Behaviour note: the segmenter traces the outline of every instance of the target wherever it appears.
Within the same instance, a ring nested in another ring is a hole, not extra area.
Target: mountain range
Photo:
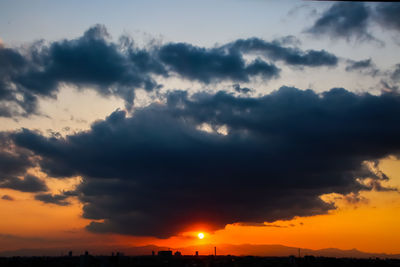
[[[283,257],[292,255],[297,256],[305,256],[309,255],[316,256],[346,258],[393,258],[400,259],[400,254],[371,253],[367,252],[363,252],[356,249],[345,250],[334,248],[328,248],[315,250],[311,249],[292,247],[280,245],[273,245],[267,244],[263,245],[245,244],[238,245],[224,244],[219,244],[215,246],[211,244],[192,246],[177,248],[162,247],[153,245],[124,247],[106,246],[74,249],[68,248],[53,248],[49,249],[45,248],[24,249],[0,252],[0,257],[23,256],[58,256],[67,255],[68,251],[72,250],[74,255],[80,255],[86,250],[95,255],[111,255],[111,252],[121,252],[125,255],[139,256],[144,255],[151,255],[153,250],[156,253],[163,250],[171,250],[174,252],[179,251],[184,255],[194,255],[197,250],[200,255],[210,255],[214,254],[214,247],[216,247],[217,255],[254,256],[275,257],[273,256]]]

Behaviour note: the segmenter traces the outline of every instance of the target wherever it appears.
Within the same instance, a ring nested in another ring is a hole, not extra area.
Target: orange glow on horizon
[[[305,217],[298,217],[288,221],[278,221],[260,226],[252,226],[237,224],[229,224],[223,229],[212,232],[211,224],[195,224],[190,227],[190,231],[184,231],[180,234],[166,239],[160,239],[153,237],[138,237],[110,234],[96,234],[88,232],[84,227],[91,222],[82,217],[82,204],[75,198],[69,206],[58,206],[44,203],[34,200],[34,195],[27,193],[23,193],[9,189],[0,189],[0,195],[10,195],[14,200],[0,200],[0,209],[7,215],[6,219],[0,221],[0,251],[29,248],[42,247],[83,247],[88,248],[98,246],[106,247],[112,245],[124,247],[155,245],[161,247],[180,248],[191,247],[193,251],[198,250],[205,254],[213,253],[214,245],[218,247],[224,244],[278,244],[288,246],[315,249],[331,248],[348,249],[355,248],[365,252],[388,253],[399,254],[400,231],[397,230],[400,223],[400,195],[398,191],[382,192],[361,192],[360,196],[369,201],[354,203],[347,203],[342,200],[334,200],[338,208],[325,215]],[[381,168],[391,178],[384,186],[400,187],[400,161],[393,159],[386,159],[381,162]],[[60,181],[53,179],[48,183],[52,192],[56,192],[62,188],[70,188],[76,180]],[[211,250],[201,251],[202,245],[210,245]]]

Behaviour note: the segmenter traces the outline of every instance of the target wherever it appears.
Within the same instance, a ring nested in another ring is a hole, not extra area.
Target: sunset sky
[[[307,1],[229,0],[55,1],[5,0],[0,2],[0,212],[0,252],[28,249],[82,251],[89,248],[99,253],[109,248],[153,245],[177,248],[207,244],[274,244],[311,249],[334,248],[379,253],[400,254],[400,52],[400,3]]]

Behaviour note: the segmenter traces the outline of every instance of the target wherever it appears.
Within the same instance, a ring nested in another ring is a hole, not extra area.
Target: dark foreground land
[[[15,267],[19,266],[30,267],[106,267],[145,266],[194,266],[202,267],[225,266],[279,266],[321,266],[325,267],[336,266],[358,266],[362,267],[377,266],[400,266],[400,259],[362,259],[340,258],[332,258],[307,256],[300,258],[292,257],[255,257],[249,256],[245,257],[225,256],[181,256],[177,257],[141,256],[97,256],[86,255],[82,256],[58,257],[14,257],[0,258],[0,267]]]

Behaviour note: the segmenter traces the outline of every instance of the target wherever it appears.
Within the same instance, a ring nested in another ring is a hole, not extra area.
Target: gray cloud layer
[[[125,100],[126,107],[131,110],[133,103],[136,89],[144,89],[150,91],[159,89],[162,85],[157,83],[157,77],[168,77],[172,75],[191,80],[206,83],[225,81],[246,82],[256,76],[267,80],[279,77],[280,69],[269,61],[281,61],[288,65],[304,67],[337,66],[337,57],[323,50],[319,51],[313,50],[303,51],[295,47],[286,47],[287,41],[279,41],[269,42],[256,38],[235,41],[229,44],[214,48],[205,48],[183,43],[168,43],[160,46],[150,45],[142,49],[136,47],[131,39],[127,37],[121,37],[118,43],[111,42],[105,26],[96,25],[85,32],[81,37],[70,40],[63,40],[50,43],[38,42],[24,49],[16,49],[0,46],[0,117],[27,116],[38,113],[38,98],[49,97],[56,97],[60,84],[69,84],[81,89],[90,88],[105,96],[113,95]],[[247,63],[245,55],[258,53],[259,57]]]
[[[28,151],[14,146],[10,138],[9,133],[0,133],[0,188],[6,188],[18,190],[24,192],[37,192],[46,191],[47,187],[44,182],[40,179],[34,176],[30,175],[26,173],[27,169],[36,166],[36,161],[32,158],[32,154]]]
[[[317,19],[313,26],[309,30],[309,32],[316,35],[327,34],[331,35],[333,37],[342,37],[347,39],[351,38],[364,39],[370,39],[371,35],[367,31],[367,24],[370,14],[370,10],[364,3],[358,2],[339,2],[333,4],[329,9],[325,11],[319,19]]]
[[[35,195],[35,199],[41,201],[45,203],[49,203],[58,205],[62,206],[66,206],[70,204],[66,199],[70,196],[66,194],[59,194],[53,195],[49,193],[41,193],[43,194],[39,194]]]
[[[83,217],[94,220],[87,228],[91,231],[163,237],[174,235],[197,223],[207,223],[211,230],[223,228],[227,223],[242,222],[256,223],[324,213],[335,207],[320,200],[319,196],[326,193],[356,194],[361,190],[384,189],[380,181],[389,179],[384,175],[368,168],[363,162],[376,160],[389,155],[399,155],[400,146],[398,118],[400,114],[400,97],[396,94],[383,94],[379,96],[354,94],[343,89],[333,89],[320,95],[310,90],[302,91],[295,88],[284,87],[264,97],[235,97],[224,92],[214,94],[200,93],[190,98],[186,92],[178,91],[168,93],[166,105],[155,104],[135,111],[133,117],[127,117],[124,111],[116,111],[105,120],[94,123],[90,130],[62,138],[49,138],[25,128],[11,136],[17,146],[31,151],[41,158],[40,167],[49,175],[56,177],[82,175],[84,180],[75,191],[63,195],[76,195],[84,205]],[[202,131],[197,127],[205,123],[217,131],[222,125],[229,131],[228,135]],[[57,204],[67,198],[42,195],[36,199]],[[364,179],[370,177],[372,182],[361,184],[355,178]]]
[[[361,2],[336,2],[329,8],[317,19],[312,27],[307,30],[310,33],[316,35],[327,35],[333,38],[344,38],[348,40],[352,39],[361,40],[375,40],[368,30],[369,28],[369,24],[374,23],[380,26],[384,29],[389,29],[399,31],[400,29],[400,16],[398,15],[400,11],[400,3],[381,3],[372,7],[372,8]]]
[[[345,69],[348,72],[357,72],[361,73],[365,75],[371,76],[375,76],[379,73],[379,69],[376,66],[371,59],[364,59],[366,60],[355,61],[351,60],[347,60],[347,65]]]
[[[44,181],[43,181],[35,176],[31,175],[26,175],[23,179],[16,177],[7,177],[4,181],[0,182],[0,188],[6,188],[13,189],[24,192],[36,192],[47,191],[48,189]]]
[[[277,41],[271,42],[267,42],[261,39],[255,38],[249,39],[240,39],[232,43],[227,45],[227,46],[232,48],[246,53],[257,53],[271,59],[275,61],[282,61],[289,65],[294,66],[306,66],[310,67],[333,66],[337,66],[338,58],[334,55],[323,50],[318,51],[314,50],[301,51],[301,50],[297,48],[287,47],[282,46],[282,42]]]

